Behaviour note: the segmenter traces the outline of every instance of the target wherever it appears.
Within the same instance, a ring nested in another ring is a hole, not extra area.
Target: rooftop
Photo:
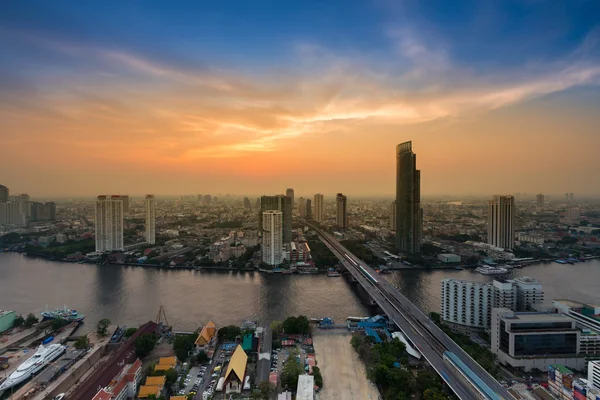
[[[573,372],[569,369],[563,365],[559,364],[556,364],[551,366],[555,368],[554,369],[560,372],[564,375],[565,374],[573,374]]]
[[[313,400],[314,396],[314,376],[310,375],[300,375],[298,381],[296,400]]]
[[[233,375],[239,380],[237,381],[243,382],[244,377],[248,358],[246,354],[240,345],[238,345],[235,350],[232,356],[229,364],[227,370],[225,377],[225,381],[228,381]]]
[[[142,386],[141,386],[138,394],[138,398],[146,398],[150,396],[151,395],[158,396],[160,393],[162,388],[160,386],[154,385],[150,386],[146,385]]]

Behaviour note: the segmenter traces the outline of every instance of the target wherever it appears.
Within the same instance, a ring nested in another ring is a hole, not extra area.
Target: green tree
[[[260,399],[267,400],[275,393],[275,387],[271,382],[267,381],[264,381],[259,383],[258,387]]]
[[[105,337],[107,334],[107,330],[111,322],[109,319],[105,318],[100,320],[97,324],[97,334],[101,337]]]
[[[353,335],[350,342],[352,346],[355,350],[358,350],[364,342],[364,337],[358,334],[354,334],[356,335]]]
[[[89,339],[87,335],[85,335],[80,337],[74,342],[74,346],[76,349],[80,349],[80,350],[89,348]]]
[[[437,374],[429,370],[420,370],[416,378],[416,383],[417,389],[421,394],[425,395],[425,393],[428,389],[433,390],[442,389],[442,382]]]
[[[273,334],[277,335],[281,333],[283,329],[283,326],[281,321],[273,321],[272,323],[271,321],[270,327],[273,333]]]
[[[28,314],[24,322],[24,326],[27,328],[31,328],[31,327],[39,322],[39,320],[34,314],[30,313],[31,314]]]
[[[24,325],[25,321],[24,317],[22,315],[18,315],[14,320],[13,323],[13,327],[19,327],[23,325]]]
[[[287,334],[308,334],[310,329],[309,324],[309,319],[305,316],[301,315],[297,317],[292,316],[285,319],[282,325],[283,331]]]
[[[149,334],[144,334],[137,337],[135,343],[135,347],[136,353],[138,357],[143,358],[147,356],[154,348],[156,344],[157,339],[155,333],[147,333]]]
[[[132,336],[137,330],[137,328],[133,327],[126,329],[125,334],[124,332],[124,337],[128,338]]]
[[[209,361],[209,358],[205,351],[200,351],[197,355],[196,360],[197,358],[197,362],[201,364],[205,363]]]
[[[236,337],[240,336],[242,332],[240,327],[233,325],[228,325],[230,326],[221,327],[223,328],[219,329],[217,334],[218,336],[218,340],[221,341],[232,341],[236,339]]]
[[[314,379],[315,385],[322,389],[323,386],[323,379],[320,370],[317,366],[315,366],[312,368]]]
[[[428,389],[423,392],[423,396],[422,399],[425,400],[446,400],[450,399],[449,397],[444,394],[438,389]]]
[[[174,342],[173,347],[175,351],[175,354],[180,361],[183,362],[188,358],[188,354],[193,348],[196,336],[194,335],[177,335]]]
[[[171,368],[166,371],[165,371],[164,375],[166,378],[166,383],[170,389],[177,380],[178,374],[176,370],[172,368]]]
[[[298,378],[304,371],[297,358],[295,354],[291,353],[290,354],[283,367],[283,370],[281,376],[281,384],[283,388],[290,390],[294,390],[297,386],[298,382]]]

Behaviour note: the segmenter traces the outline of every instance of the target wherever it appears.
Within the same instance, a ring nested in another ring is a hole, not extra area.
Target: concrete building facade
[[[108,251],[123,250],[124,245],[123,240],[123,202],[120,195],[110,196],[102,195],[97,197],[96,205],[95,232],[96,252],[103,252]]]
[[[421,248],[422,234],[423,212],[420,202],[420,171],[416,167],[416,155],[412,150],[412,142],[408,141],[398,145],[396,151],[397,160],[396,177],[396,248],[401,252],[411,254],[419,253]]]
[[[451,326],[455,325],[460,325],[460,329],[467,330],[471,329],[476,330],[483,330],[489,327],[491,314],[491,307],[493,299],[493,285],[488,282],[473,282],[461,280],[445,278],[441,284],[441,316],[443,321]]]
[[[156,230],[156,213],[155,198],[153,194],[149,194],[145,196],[146,215],[145,228],[146,242],[149,244],[155,244]]]
[[[325,195],[318,193],[314,195],[314,220],[319,223],[323,222],[324,214],[324,196]]]
[[[273,210],[267,210],[262,213],[263,222],[262,253],[263,262],[269,265],[274,266],[281,264],[283,260],[283,214],[281,211]]]
[[[496,195],[488,203],[488,243],[496,247],[507,249],[511,249],[514,247],[515,231],[515,208],[513,196],[504,196]]]
[[[336,194],[336,227],[341,230],[346,230],[348,227],[347,203],[347,197],[341,193]]]

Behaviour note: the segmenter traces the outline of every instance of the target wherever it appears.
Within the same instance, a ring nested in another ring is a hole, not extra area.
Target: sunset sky
[[[521,192],[600,194],[600,2],[593,0],[547,1],[350,0],[124,1],[40,1],[8,0],[0,2],[0,184],[35,197],[121,193],[140,194],[234,193],[243,194],[280,193],[293,186],[298,195],[317,193],[392,194],[395,190],[395,145],[412,139],[422,177],[422,194],[499,194]]]

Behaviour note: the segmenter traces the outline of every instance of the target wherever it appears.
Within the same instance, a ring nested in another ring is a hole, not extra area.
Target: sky
[[[162,1],[55,1],[7,0],[0,2],[0,182],[13,192],[41,196],[91,196],[116,193],[170,195],[194,193],[277,194],[292,186],[298,195],[343,192],[349,195],[392,195],[395,191],[395,146],[412,140],[425,195],[551,193],[600,194],[598,152],[600,140],[600,2],[593,0],[444,0]]]

